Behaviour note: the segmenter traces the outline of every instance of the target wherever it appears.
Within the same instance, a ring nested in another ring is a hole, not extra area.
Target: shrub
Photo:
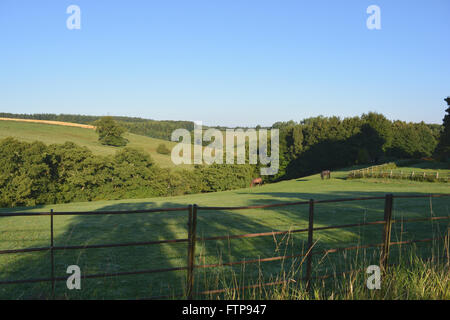
[[[156,148],[157,153],[165,155],[167,155],[171,153],[171,150],[167,148],[167,146],[163,143],[162,143],[158,145],[157,150]]]

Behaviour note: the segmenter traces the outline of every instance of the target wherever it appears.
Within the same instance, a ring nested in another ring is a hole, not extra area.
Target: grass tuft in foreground
[[[232,272],[231,277],[223,271],[218,273],[211,279],[204,278],[198,280],[203,282],[205,287],[214,288],[197,297],[201,299],[236,300],[388,300],[450,300],[450,280],[448,248],[448,238],[433,249],[432,257],[427,259],[420,256],[421,252],[416,246],[404,248],[400,260],[395,264],[389,265],[387,271],[381,274],[381,288],[371,290],[366,286],[369,275],[365,272],[372,259],[361,259],[361,257],[368,256],[368,252],[362,251],[355,255],[352,268],[344,273],[336,272],[324,277],[317,277],[311,281],[311,291],[307,290],[305,282],[301,280],[303,273],[304,259],[290,262],[290,266],[280,269],[280,273],[267,279],[263,275],[262,267],[258,265],[259,273],[255,276],[246,271],[244,266],[239,272]],[[373,250],[371,258],[377,257],[378,252]],[[345,255],[341,255],[340,259],[346,259]],[[433,250],[439,246],[439,250]],[[440,256],[443,252],[446,256]],[[284,261],[283,265],[289,263]],[[219,295],[218,291],[223,291]]]

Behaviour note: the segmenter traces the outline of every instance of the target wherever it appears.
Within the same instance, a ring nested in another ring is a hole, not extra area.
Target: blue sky
[[[136,116],[155,119],[199,120],[208,125],[270,125],[277,121],[296,120],[319,115],[355,116],[370,111],[381,112],[391,119],[442,123],[446,107],[443,99],[450,94],[450,0],[413,1],[345,0],[340,1],[226,0],[103,1],[99,0],[46,1],[0,0],[0,112],[31,113],[63,113]],[[66,8],[73,3],[81,8],[81,30],[68,30]],[[367,7],[374,4],[381,8],[381,30],[366,29]]]

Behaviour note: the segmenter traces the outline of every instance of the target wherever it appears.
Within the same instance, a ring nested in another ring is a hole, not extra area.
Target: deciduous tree
[[[99,135],[99,140],[102,144],[106,145],[115,146],[124,146],[127,144],[127,140],[121,136],[127,131],[121,126],[111,117],[107,116],[108,117],[103,117],[96,121],[95,120],[96,131]]]

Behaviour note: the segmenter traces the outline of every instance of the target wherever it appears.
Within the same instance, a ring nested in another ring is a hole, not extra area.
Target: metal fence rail
[[[346,198],[327,200],[314,200],[251,206],[223,207],[201,207],[194,204],[186,207],[147,209],[143,210],[123,211],[62,212],[41,212],[19,213],[0,213],[0,217],[50,216],[50,247],[43,247],[0,250],[0,255],[44,251],[50,251],[51,269],[49,278],[41,278],[18,280],[10,280],[0,281],[0,285],[45,282],[51,282],[52,288],[52,297],[54,298],[56,281],[66,281],[67,277],[55,277],[54,260],[54,251],[64,250],[103,248],[156,245],[168,243],[187,242],[187,265],[183,267],[166,268],[132,271],[112,273],[94,274],[81,275],[81,279],[100,278],[187,270],[186,293],[178,294],[167,296],[151,297],[156,298],[185,297],[192,299],[195,295],[216,294],[222,293],[230,289],[222,289],[194,292],[195,269],[209,268],[275,261],[300,257],[306,257],[306,276],[300,280],[306,281],[306,288],[310,288],[311,279],[325,279],[331,275],[312,278],[312,256],[351,250],[376,247],[381,247],[380,266],[385,272],[388,266],[389,252],[390,246],[426,242],[445,239],[442,237],[405,241],[391,242],[391,232],[392,224],[400,222],[404,223],[442,220],[450,218],[445,216],[396,220],[392,218],[393,198],[427,198],[448,197],[450,194],[410,195],[399,195],[387,194],[383,197],[368,197]],[[53,221],[55,216],[70,215],[105,215],[144,214],[162,212],[188,212],[188,238],[152,241],[68,246],[54,246],[54,230]],[[206,211],[258,209],[292,206],[295,205],[309,205],[308,228],[236,235],[205,237],[197,237],[197,215],[199,211]],[[239,261],[234,261],[215,264],[195,265],[195,249],[197,241],[210,241],[228,239],[250,238],[295,233],[308,232],[307,249],[306,253]],[[384,209],[384,219],[379,221],[318,227],[314,227],[314,205],[320,203],[332,203],[353,201],[384,200],[385,204]],[[313,250],[314,231],[357,227],[369,225],[384,225],[382,238],[383,242],[371,244],[327,249],[328,250]],[[254,287],[268,286],[286,283],[285,280],[232,289],[236,290],[242,290]]]

